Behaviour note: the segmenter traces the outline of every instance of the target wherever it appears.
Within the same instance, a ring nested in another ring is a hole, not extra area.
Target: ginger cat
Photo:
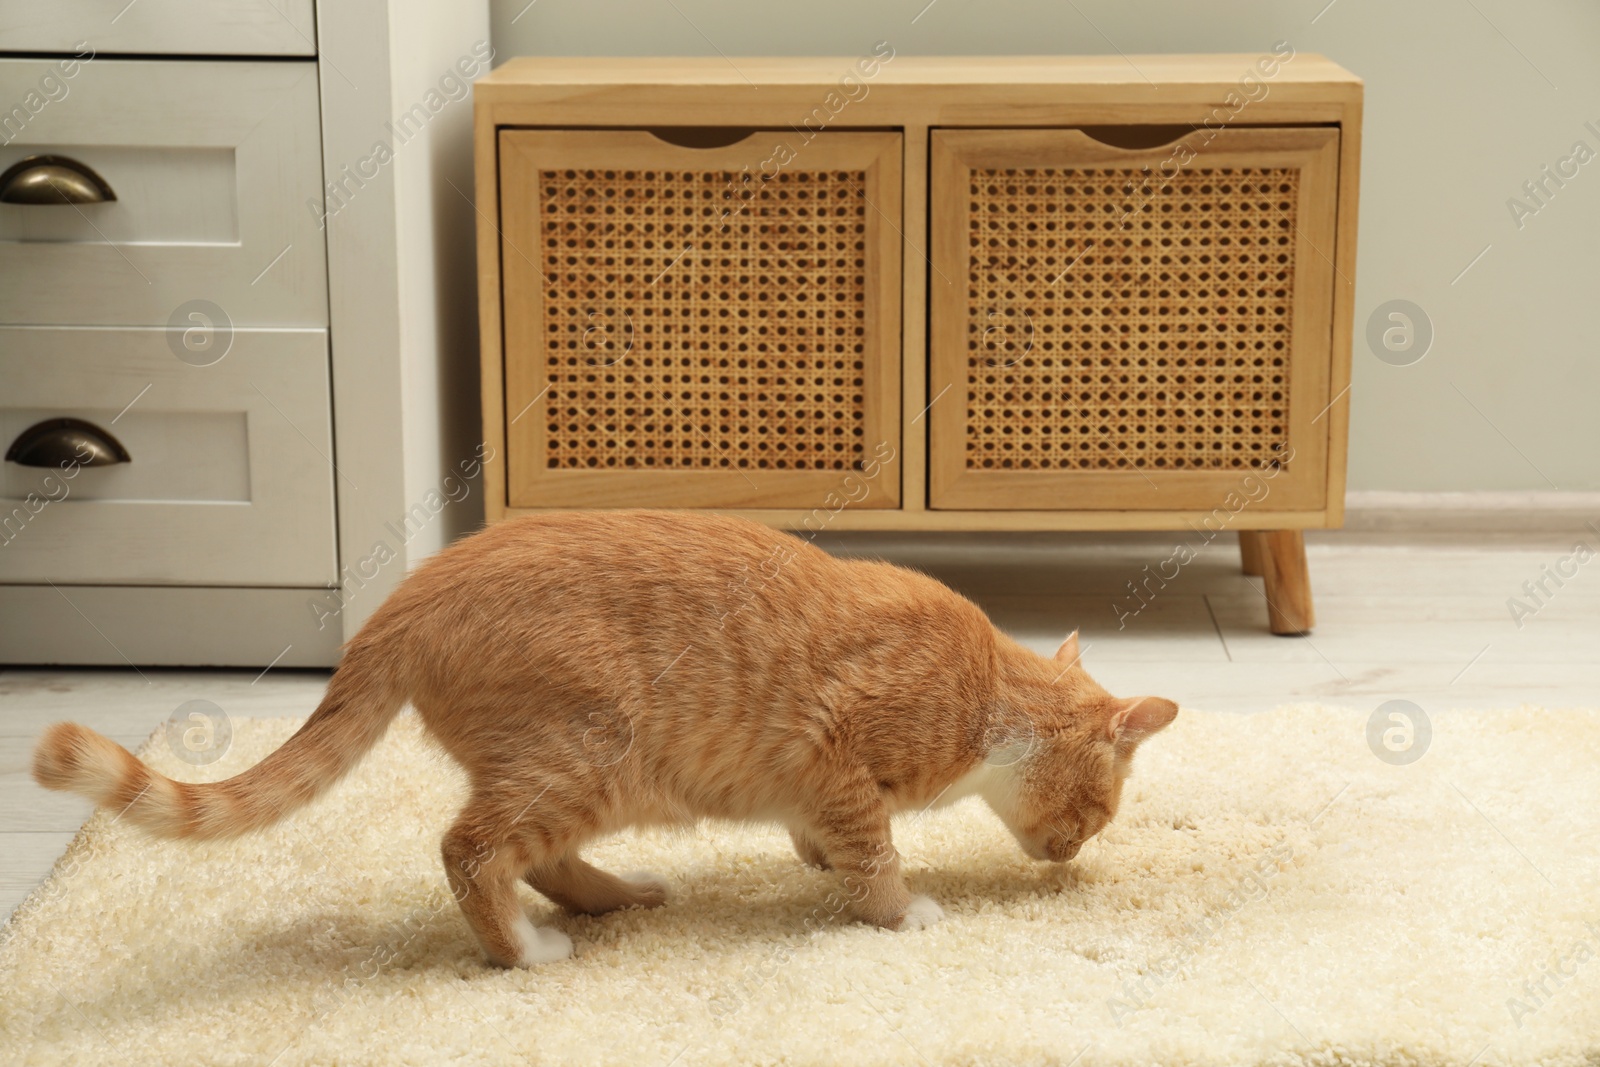
[[[249,771],[217,784],[182,784],[153,773],[121,746],[78,724],[55,723],[36,747],[32,774],[42,786],[81,793],[164,838],[227,838],[270,826],[328,789],[374,746],[405,702],[470,776],[471,797],[441,844],[446,875],[467,920],[494,963],[526,966],[570,956],[572,941],[557,929],[532,926],[515,895],[519,878],[566,909],[592,914],[664,903],[667,887],[651,876],[619,877],[592,867],[578,855],[585,842],[630,826],[680,824],[707,817],[785,823],[803,861],[841,873],[857,918],[893,930],[916,930],[942,917],[934,901],[908,893],[891,840],[891,815],[981,793],[1031,857],[1066,862],[1113,818],[1136,745],[1174,720],[1178,707],[1168,699],[1111,697],[1079,667],[1075,633],[1050,660],[999,633],[977,606],[928,576],[881,562],[838,559],[792,536],[743,519],[686,513],[627,512],[552,514],[502,522],[450,546],[408,576],[351,641],[316,713],[283,746]]]

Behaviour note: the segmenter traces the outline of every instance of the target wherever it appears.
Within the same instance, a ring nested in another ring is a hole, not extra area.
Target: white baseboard
[[[1578,534],[1589,522],[1600,526],[1600,492],[1543,490],[1539,491],[1442,492],[1355,491],[1347,493],[1344,529],[1355,532],[1386,533]]]

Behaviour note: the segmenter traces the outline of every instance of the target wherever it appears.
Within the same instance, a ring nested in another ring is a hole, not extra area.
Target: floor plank
[[[203,698],[219,705],[227,714],[248,717],[307,716],[314,709],[325,690],[330,671],[276,669],[266,673],[212,670],[99,668],[46,668],[0,670],[0,745],[8,739],[33,739],[50,723],[69,718],[108,735],[146,737],[186,701]]]
[[[1308,661],[1325,658],[1330,661],[1389,660],[1417,665],[1444,663],[1462,668],[1478,659],[1502,663],[1588,663],[1600,647],[1600,601],[1580,600],[1555,601],[1519,627],[1505,607],[1481,596],[1455,594],[1420,597],[1321,595],[1316,597],[1317,627],[1307,639],[1285,639],[1266,632],[1262,624],[1264,593],[1254,592],[1207,596],[1233,659],[1245,661]]]
[[[49,832],[0,832],[0,922],[4,921],[49,872],[75,835],[75,830]]]

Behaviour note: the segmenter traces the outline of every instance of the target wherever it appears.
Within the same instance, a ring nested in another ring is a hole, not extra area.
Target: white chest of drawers
[[[449,508],[415,507],[446,479],[468,473],[475,451],[467,409],[475,392],[470,131],[465,85],[489,67],[486,5],[353,2],[314,11],[311,0],[143,0],[120,15],[88,0],[39,5],[0,0],[0,449],[0,663],[323,665],[413,561],[479,520],[474,493],[452,494]]]

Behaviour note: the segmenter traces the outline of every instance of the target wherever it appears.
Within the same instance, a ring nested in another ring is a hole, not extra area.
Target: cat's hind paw
[[[898,931],[905,932],[919,930],[937,923],[943,918],[944,914],[939,905],[929,897],[920,895],[912,898],[902,916]]]
[[[831,870],[832,866],[823,849],[804,830],[791,828],[790,833],[797,855],[807,865],[824,871]]]
[[[628,906],[647,908],[662,906],[669,899],[669,888],[667,882],[660,876],[648,871],[637,871],[620,876],[621,880],[629,885],[635,895]]]

